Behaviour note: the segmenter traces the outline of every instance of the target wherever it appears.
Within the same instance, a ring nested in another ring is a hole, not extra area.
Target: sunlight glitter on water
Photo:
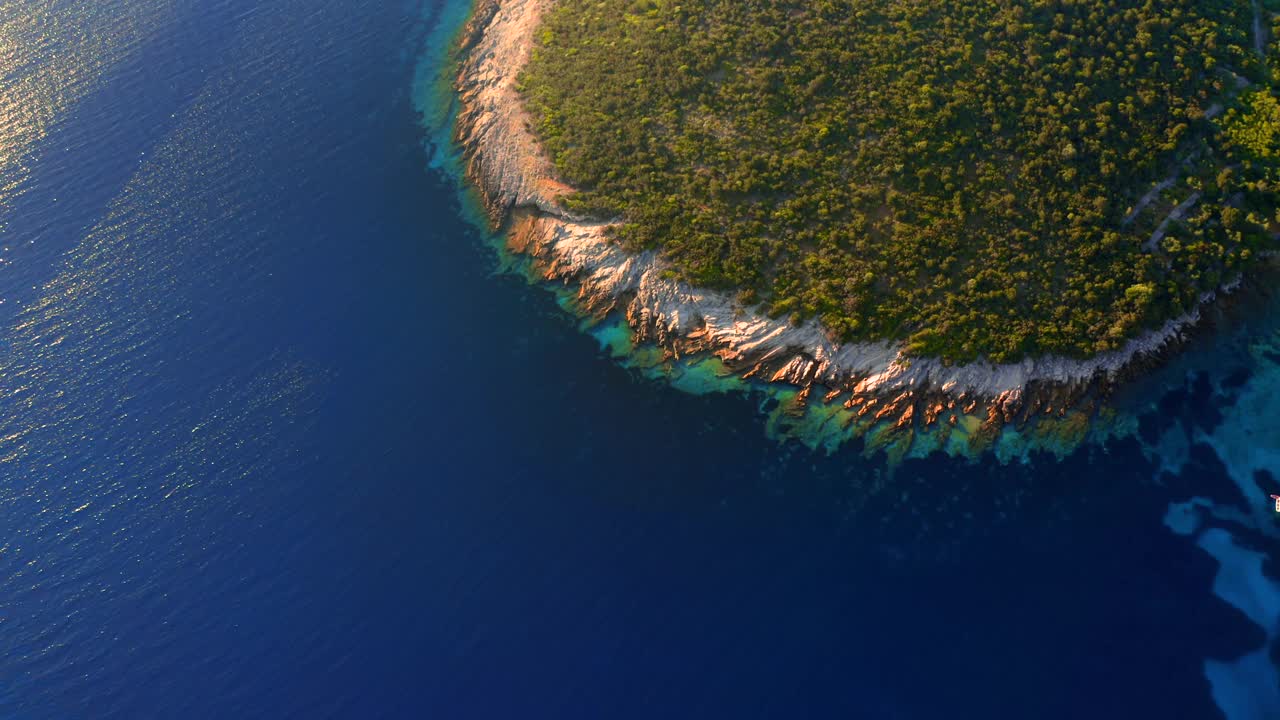
[[[0,94],[0,218],[7,212],[9,204],[28,179],[35,146],[46,137],[50,127],[83,97],[96,89],[101,78],[136,54],[140,43],[173,19],[172,0],[132,0],[120,4],[72,3],[49,0],[38,4],[25,0],[10,0],[0,4],[0,67],[10,69],[0,80],[6,91]]]

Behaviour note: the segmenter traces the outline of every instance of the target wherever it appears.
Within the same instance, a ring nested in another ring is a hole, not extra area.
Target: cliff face
[[[554,199],[574,190],[555,179],[552,163],[540,150],[515,82],[529,56],[537,23],[555,0],[480,0],[464,35],[457,87],[462,101],[455,135],[463,150],[467,175],[481,189],[492,224],[509,227],[510,249],[531,255],[544,278],[577,286],[582,308],[596,314],[623,312],[639,340],[657,343],[674,356],[712,352],[744,376],[803,387],[802,398],[818,387],[829,402],[839,399],[858,415],[871,414],[902,427],[956,420],[957,413],[982,415],[992,427],[1077,408],[1089,411],[1125,373],[1158,361],[1199,317],[1198,310],[1129,342],[1124,348],[1086,360],[1046,357],[998,366],[984,362],[949,367],[934,359],[905,358],[891,342],[835,344],[816,321],[796,326],[783,319],[773,319],[741,305],[725,293],[703,290],[672,278],[664,261],[655,253],[628,253],[607,238],[608,223],[573,216],[560,209]]]
[[[482,191],[491,222],[500,226],[510,209],[517,206],[537,207],[548,213],[556,213],[554,197],[573,190],[554,180],[553,168],[528,128],[530,122],[516,87],[516,81],[531,52],[535,30],[543,11],[552,4],[550,0],[477,0],[475,12],[463,32],[463,57],[458,84],[461,104],[456,133],[464,151],[467,175]]]

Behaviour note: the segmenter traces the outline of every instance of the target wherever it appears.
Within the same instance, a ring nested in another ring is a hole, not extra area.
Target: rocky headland
[[[882,421],[901,431],[943,423],[953,425],[963,416],[977,416],[987,438],[1009,423],[1094,414],[1117,385],[1167,360],[1199,321],[1203,307],[1230,287],[1203,296],[1200,308],[1127,342],[1122,348],[1083,360],[1048,356],[1003,365],[983,361],[953,366],[932,358],[907,357],[895,342],[838,343],[815,320],[796,325],[783,318],[772,318],[722,292],[705,290],[681,281],[657,252],[628,253],[607,237],[611,221],[576,216],[563,210],[556,199],[574,189],[557,180],[552,163],[541,150],[517,86],[518,75],[530,56],[540,17],[556,0],[479,0],[460,40],[456,87],[461,101],[455,131],[468,177],[479,189],[491,224],[506,231],[510,250],[529,256],[542,278],[575,287],[582,311],[599,316],[621,313],[639,341],[659,345],[673,358],[710,352],[743,378],[796,386],[798,402],[842,403],[852,417]]]

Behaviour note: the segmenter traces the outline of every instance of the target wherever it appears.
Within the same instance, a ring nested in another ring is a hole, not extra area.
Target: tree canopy
[[[560,0],[544,19],[521,83],[537,131],[563,178],[580,190],[561,199],[567,209],[603,219],[619,218],[615,238],[633,249],[659,248],[683,277],[699,285],[738,291],[742,301],[797,320],[816,317],[840,340],[901,339],[911,353],[965,362],[984,355],[999,363],[1042,352],[1082,357],[1118,347],[1125,339],[1191,308],[1201,295],[1242,270],[1273,243],[1280,158],[1280,107],[1271,90],[1271,62],[1254,51],[1252,4],[1239,0]]]

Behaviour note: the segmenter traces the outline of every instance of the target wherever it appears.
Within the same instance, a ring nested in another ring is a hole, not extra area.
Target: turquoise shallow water
[[[460,2],[130,0],[111,4],[0,1],[0,115],[0,698],[3,717],[778,717],[1270,717],[1276,684],[1276,525],[1262,492],[1276,483],[1277,313],[1259,311],[1201,342],[1178,363],[1126,393],[1127,431],[1062,456],[1013,448],[1001,458],[908,457],[895,467],[858,440],[810,448],[771,398],[718,390],[715,366],[631,370],[612,356],[630,348],[616,326],[582,327],[550,291],[530,284],[475,221],[447,146],[449,95],[432,91],[441,48],[468,7]]]

